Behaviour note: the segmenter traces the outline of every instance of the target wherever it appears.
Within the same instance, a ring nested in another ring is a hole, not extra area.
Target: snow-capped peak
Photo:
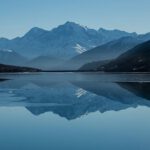
[[[76,47],[72,47],[75,48],[76,52],[80,54],[88,50],[86,48],[81,46],[81,45],[77,43],[75,46]]]

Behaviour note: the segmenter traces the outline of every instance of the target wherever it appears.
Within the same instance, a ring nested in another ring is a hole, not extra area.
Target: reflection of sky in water
[[[85,75],[81,74],[75,75],[71,74],[71,76],[67,74],[52,74],[54,75],[49,74],[35,75],[25,75],[24,77],[20,76],[17,78],[13,75],[7,75],[15,80],[9,80],[0,82],[0,134],[1,132],[0,141],[0,148],[5,150],[12,149],[17,150],[19,149],[24,150],[28,149],[45,150],[54,149],[52,150],[65,149],[73,150],[80,149],[95,150],[99,149],[110,150],[108,149],[127,150],[147,150],[150,146],[149,141],[150,135],[149,131],[150,123],[149,110],[150,102],[150,84],[146,82],[136,83],[138,82],[121,82],[121,77],[118,83],[110,82],[111,78],[109,74],[109,81],[103,80],[104,76],[101,78],[94,75]],[[137,78],[141,80],[148,81],[150,78],[146,75],[144,79],[143,77],[145,75],[137,76]],[[134,78],[129,76],[123,78],[123,80],[129,78],[133,81]],[[112,80],[117,79],[114,74]]]
[[[106,149],[130,150],[137,149],[144,150],[148,149],[150,145],[149,142],[150,135],[149,131],[150,123],[150,119],[149,115],[150,113],[150,109],[144,107],[140,107],[136,109],[129,109],[117,112],[112,111],[100,115],[99,113],[94,113],[79,119],[70,122],[55,115],[51,113],[46,113],[37,117],[31,114],[23,108],[17,107],[5,108],[5,107],[0,109],[0,116],[1,120],[0,129],[1,134],[0,139],[1,143],[0,144],[1,149],[18,149],[18,148],[23,150],[28,149],[34,149],[39,150],[44,149],[45,150],[51,149],[55,150],[60,149],[74,149],[72,150],[81,149],[85,149],[89,150],[94,149],[94,150],[101,149]]]

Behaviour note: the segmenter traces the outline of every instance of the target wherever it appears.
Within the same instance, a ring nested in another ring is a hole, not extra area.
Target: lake
[[[36,73],[0,74],[0,150],[101,150],[149,150],[150,144],[149,140],[150,136],[150,74],[116,74],[94,73],[58,73]]]

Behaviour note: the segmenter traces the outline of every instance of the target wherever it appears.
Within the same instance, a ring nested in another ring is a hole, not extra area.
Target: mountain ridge
[[[0,48],[11,49],[22,55],[26,57],[33,58],[44,55],[48,55],[56,57],[56,56],[61,58],[68,59],[69,59],[81,53],[99,45],[106,43],[113,40],[118,39],[121,37],[130,36],[136,36],[136,34],[118,30],[106,30],[105,28],[105,33],[101,34],[100,30],[91,29],[73,22],[66,22],[66,23],[55,28],[51,30],[45,30],[41,28],[35,27],[29,30],[25,35],[21,37],[17,37],[11,40],[4,38],[0,38]],[[110,34],[112,34],[111,38]]]
[[[72,58],[69,62],[70,66],[67,68],[71,68],[78,69],[82,67],[82,66],[88,64],[86,63],[91,63],[93,62],[111,60],[116,58],[123,53],[129,50],[135,46],[144,42],[148,39],[150,40],[150,36],[149,33],[147,37],[147,35],[140,35],[136,37],[130,37],[132,36],[127,37],[123,37],[117,40],[111,41],[105,44],[99,46],[88,51],[84,52],[83,53]]]

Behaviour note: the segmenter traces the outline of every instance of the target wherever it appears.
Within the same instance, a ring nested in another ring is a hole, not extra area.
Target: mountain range
[[[15,38],[10,40],[5,38],[0,38],[0,63],[14,65],[19,65],[38,68],[43,69],[63,69],[61,70],[68,69],[75,70],[88,63],[96,61],[108,61],[113,59],[117,57],[135,46],[144,42],[150,39],[150,33],[139,35],[136,32],[130,33],[124,31],[116,30],[108,30],[101,28],[97,30],[86,27],[73,22],[66,22],[66,23],[55,28],[50,31],[35,27],[28,31],[24,36]]]
[[[92,48],[97,46],[122,37],[129,36],[135,36],[138,34],[134,33],[130,33],[118,30],[108,30],[102,29],[102,28],[98,30],[90,29],[88,28],[72,22],[66,22],[66,23],[55,28],[50,31],[49,31],[35,27],[33,28],[22,37],[18,37],[14,39],[10,40],[3,38],[0,39],[0,48],[10,49],[15,51],[19,53],[24,56],[31,58],[41,56],[45,56],[49,55],[52,57],[57,57],[63,59],[68,59],[77,55]]]
[[[117,58],[120,55],[139,44],[140,44],[148,40],[149,39],[150,41],[150,33],[143,35],[139,35],[135,37],[130,36],[121,38],[117,40],[112,41],[105,44],[99,46],[95,48],[85,52],[77,56],[76,56],[70,60],[68,64],[70,64],[70,68],[72,68],[77,69],[86,64],[92,62],[100,61],[103,62]]]
[[[100,61],[89,63],[86,64],[81,67],[80,70],[85,71],[89,70],[90,71],[97,71],[114,72],[150,72],[150,41],[146,41],[148,42],[145,42],[136,46],[133,48],[122,54],[118,57],[117,58],[110,61]]]

